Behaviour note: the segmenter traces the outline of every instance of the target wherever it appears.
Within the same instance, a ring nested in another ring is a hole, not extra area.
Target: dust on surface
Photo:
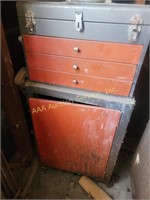
[[[89,197],[88,195],[82,188],[78,183],[81,176],[78,175],[73,173],[63,171],[45,167],[40,166],[35,176],[34,180],[26,198],[27,199],[89,199]]]
[[[44,167],[40,166],[35,176],[26,198],[27,199],[90,199],[90,197],[89,196],[79,184],[79,179],[80,179],[82,175],[74,174],[76,173],[67,172],[47,167]],[[109,196],[113,199],[118,200],[132,199],[132,192],[130,180],[130,172],[129,174],[132,157],[132,153],[131,155],[126,152],[122,151],[124,152],[120,152],[119,156],[112,178],[112,185],[108,186],[101,182],[94,180]]]

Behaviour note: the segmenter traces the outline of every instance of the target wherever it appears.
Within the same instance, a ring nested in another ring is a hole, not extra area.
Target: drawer
[[[111,149],[116,129],[119,123],[121,114],[120,111],[108,109],[100,107],[91,106],[72,103],[68,103],[56,101],[47,100],[31,98],[30,97],[29,101],[36,138],[41,162],[45,165],[59,169],[76,172],[90,176],[99,178],[104,176],[107,163]]]
[[[124,44],[120,43],[101,42],[95,41],[81,40],[71,39],[67,39],[48,37],[41,36],[23,35],[23,38],[25,51],[30,52],[56,55],[72,57],[91,59],[96,60],[100,60],[117,62],[133,64],[138,64],[139,60],[143,46],[141,45]]]
[[[131,81],[133,80],[136,68],[136,65],[108,62],[98,61],[86,59],[73,58],[61,56],[43,54],[28,52],[26,54],[27,63],[29,68],[36,69],[40,69],[56,71],[65,72],[75,74],[79,74],[83,75],[99,77],[106,78],[121,80]]]
[[[130,91],[131,85],[132,83],[128,81],[121,81],[110,79],[99,78],[88,76],[79,75],[66,73],[51,71],[36,69],[29,68],[29,72],[30,78],[32,81],[36,81],[45,83],[49,83],[59,85],[71,87],[76,88],[89,90],[96,91],[108,94],[119,95],[124,96],[128,96]]]

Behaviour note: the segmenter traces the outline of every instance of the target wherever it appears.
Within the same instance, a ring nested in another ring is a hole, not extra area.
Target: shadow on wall
[[[135,153],[131,168],[131,182],[133,194],[133,197],[136,199],[150,199],[150,159],[150,121],[149,121],[144,132],[139,144]]]

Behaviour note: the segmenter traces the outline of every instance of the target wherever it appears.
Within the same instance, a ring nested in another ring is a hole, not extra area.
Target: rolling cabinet
[[[29,102],[39,153],[40,160],[42,164],[56,168],[83,174],[100,179],[107,183],[110,180],[117,158],[135,103],[134,96],[134,92],[145,54],[149,43],[150,27],[150,6],[145,6],[113,4],[70,2],[52,2],[37,1],[33,2],[18,2],[17,5],[18,16],[28,70],[29,78],[25,83],[26,92],[29,98]],[[42,95],[39,99],[36,95]]]

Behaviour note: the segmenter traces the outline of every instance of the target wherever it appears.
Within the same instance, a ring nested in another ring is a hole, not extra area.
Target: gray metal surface
[[[119,125],[118,125],[115,136],[113,142],[111,150],[107,164],[106,171],[106,173],[103,181],[107,183],[111,182],[110,181],[111,176],[117,160],[118,154],[120,150],[124,138],[126,133],[128,124],[130,120],[131,115],[134,107],[134,105],[128,104],[122,104],[122,113]]]
[[[26,12],[32,11],[35,16],[35,32],[32,34],[40,35],[71,38],[92,40],[105,41],[121,42],[128,43],[135,43],[128,40],[129,35],[128,30],[132,20],[132,17],[138,15],[143,19],[142,29],[137,39],[136,44],[144,44],[144,41],[147,40],[148,34],[150,34],[150,6],[129,5],[111,4],[89,3],[85,3],[75,2],[77,3],[69,2],[40,2],[38,1],[34,2],[17,2],[17,8],[21,33],[29,34],[26,28],[25,29],[26,23],[25,18]],[[83,29],[80,33],[76,29],[76,13],[82,13]]]
[[[122,105],[131,105],[131,106],[135,105],[135,100],[133,99],[128,98],[124,97],[118,97],[106,94],[104,94],[97,92],[83,91],[83,90],[66,87],[59,86],[47,84],[39,83],[38,82],[26,81],[25,86],[26,92],[27,90],[28,97],[32,96],[35,94],[39,94],[51,97],[54,97],[78,102],[97,106],[102,106],[108,108],[120,110],[122,110]]]
[[[141,54],[139,62],[137,66],[137,69],[135,73],[132,85],[129,96],[130,97],[132,98],[134,95],[136,85],[141,71],[143,62],[147,51],[149,45],[149,52],[150,50],[150,33],[147,34],[149,34],[147,40],[146,38],[143,46],[143,49]]]
[[[150,25],[150,6],[148,5],[137,5],[117,4],[113,4],[87,3],[83,3],[75,2],[77,3],[61,2],[55,2],[41,1],[43,2],[37,1],[31,1],[23,2],[19,1],[17,4],[17,9],[19,18],[20,17],[25,17],[25,12],[28,10],[32,10],[37,18],[44,19],[67,20],[71,21],[75,21],[75,13],[78,12],[83,12],[83,22],[87,22],[118,23],[125,24],[130,24],[131,22],[131,18],[135,15],[141,15],[144,21],[143,25]]]
[[[44,19],[36,19],[36,30],[34,34],[37,35],[51,36],[54,37],[71,38],[88,40],[105,41],[116,42],[127,43],[144,44],[147,39],[148,41],[148,38],[150,34],[150,27],[148,26],[142,26],[142,28],[141,33],[140,33],[136,42],[132,42],[128,40],[128,25],[126,24],[111,24],[105,23],[83,22],[84,30],[81,32],[76,31],[75,25],[75,21],[52,20]],[[22,34],[28,34],[28,32],[24,25],[26,25],[25,18],[19,18],[20,29]]]

